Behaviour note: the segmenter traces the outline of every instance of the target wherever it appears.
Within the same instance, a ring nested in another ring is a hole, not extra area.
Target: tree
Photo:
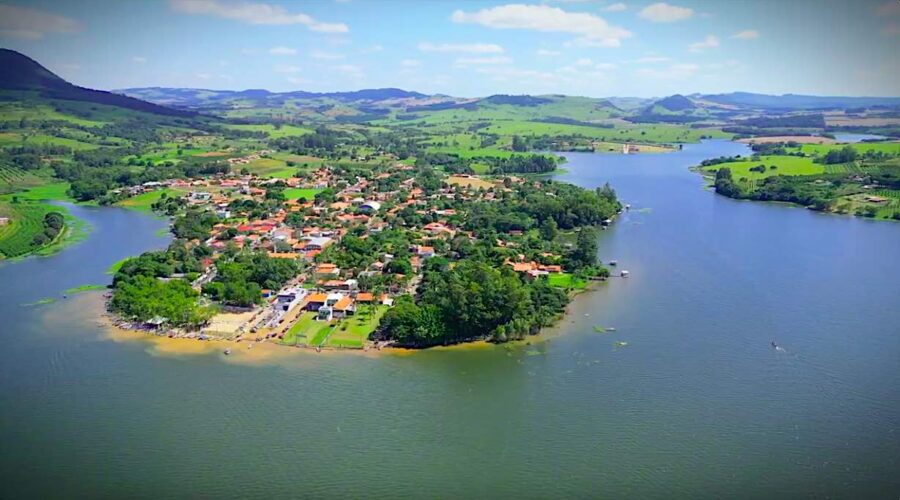
[[[554,219],[548,218],[541,224],[539,228],[540,234],[542,239],[549,241],[553,241],[557,237],[558,233],[558,227]]]
[[[587,228],[582,228],[578,234],[575,247],[569,257],[569,267],[575,269],[579,269],[596,265],[597,261],[597,234],[593,229]]]

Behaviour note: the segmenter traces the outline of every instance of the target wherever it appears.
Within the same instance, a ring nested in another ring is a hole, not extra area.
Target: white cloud
[[[664,69],[650,68],[642,68],[637,70],[637,74],[643,77],[668,80],[678,80],[690,78],[696,74],[699,69],[699,65],[695,64],[673,64]]]
[[[621,40],[633,36],[628,30],[608,24],[605,19],[592,14],[568,12],[559,8],[546,5],[508,4],[472,12],[456,11],[451,15],[452,22],[477,24],[496,29],[521,29],[545,32],[554,32],[574,34],[580,37],[575,41],[587,46],[617,47],[621,45]]]
[[[589,66],[593,64],[592,60],[589,58],[581,58],[577,60],[576,59],[575,64],[577,66]]]
[[[40,40],[47,34],[69,34],[77,32],[82,29],[81,23],[74,19],[45,11],[31,8],[12,5],[0,5],[0,36],[29,40]]]
[[[306,79],[301,77],[288,77],[287,80],[288,82],[296,85],[300,85],[309,83],[309,80]]]
[[[360,53],[365,54],[369,54],[383,51],[384,49],[382,45],[377,44],[369,47],[364,48],[360,50]]]
[[[210,15],[256,25],[303,25],[316,32],[333,33],[345,33],[349,31],[347,25],[340,23],[322,23],[303,13],[290,13],[283,7],[269,4],[245,2],[239,3],[225,2],[217,0],[170,0],[170,4],[174,10],[187,14],[202,15]]]
[[[358,66],[350,64],[343,64],[332,67],[336,70],[352,78],[363,78],[363,73],[362,68]]]
[[[131,58],[131,61],[138,64],[143,64],[147,62],[147,58],[145,57],[140,56],[136,56]]]
[[[446,43],[436,44],[428,42],[423,42],[418,45],[419,50],[425,52],[463,53],[478,53],[482,54],[495,53],[504,53],[504,47],[495,44],[479,43],[462,44]]]
[[[643,18],[652,22],[657,22],[661,23],[674,22],[688,19],[693,15],[694,11],[689,8],[671,5],[663,2],[659,2],[648,6],[641,10],[638,15]]]
[[[340,60],[345,58],[344,54],[328,52],[319,50],[314,50],[310,53],[310,57],[320,60]]]
[[[669,62],[671,58],[660,56],[646,56],[640,58],[636,60],[637,63],[642,64],[654,64],[658,63]]]
[[[627,4],[620,2],[618,2],[605,7],[601,10],[608,12],[619,12],[623,11],[627,9]]]
[[[421,61],[414,59],[403,59],[400,63],[402,67],[409,68],[413,68],[421,66]]]
[[[512,63],[512,59],[504,56],[493,56],[491,57],[481,57],[457,58],[454,64],[457,66],[463,67],[471,65],[504,65]]]
[[[269,49],[269,53],[273,55],[285,56],[296,55],[297,51],[296,49],[282,46],[273,47],[273,48]]]
[[[744,40],[750,40],[755,39],[759,37],[759,32],[755,30],[749,29],[751,30],[744,30],[737,33],[732,36],[732,38]]]
[[[714,35],[707,35],[704,40],[690,44],[688,49],[692,52],[699,52],[711,48],[719,47],[720,43],[719,38]]]
[[[288,65],[280,64],[274,66],[273,69],[276,73],[291,74],[298,73],[302,70],[300,67],[293,65]]]
[[[558,56],[562,54],[560,51],[549,50],[545,49],[539,49],[535,52],[537,56],[545,57],[552,56]]]

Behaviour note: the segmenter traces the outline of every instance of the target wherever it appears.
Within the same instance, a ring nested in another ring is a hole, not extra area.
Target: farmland
[[[33,238],[44,230],[43,221],[45,214],[59,210],[48,204],[30,202],[6,203],[0,202],[0,217],[8,217],[10,222],[0,227],[0,258],[13,258],[25,255],[37,250],[41,246],[34,244]],[[65,236],[61,232],[59,238]]]
[[[786,175],[791,176],[820,174],[825,172],[825,165],[813,163],[813,158],[789,156],[771,155],[769,156],[762,156],[757,160],[746,160],[722,163],[702,168],[707,172],[714,172],[720,168],[729,168],[735,179],[757,180],[774,175]],[[760,165],[764,165],[766,169],[762,172],[749,170]]]

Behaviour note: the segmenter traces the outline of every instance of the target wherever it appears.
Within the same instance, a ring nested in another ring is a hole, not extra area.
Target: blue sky
[[[658,96],[678,93],[746,92],[900,96],[900,0],[810,1],[702,1],[638,2],[607,0],[549,0],[527,3],[396,0],[380,2],[361,0],[291,1],[174,0],[142,1],[36,0],[0,3],[0,45],[23,52],[76,84],[101,89],[148,86],[325,91],[391,87],[461,96],[480,96],[498,93],[552,93],[595,96]]]

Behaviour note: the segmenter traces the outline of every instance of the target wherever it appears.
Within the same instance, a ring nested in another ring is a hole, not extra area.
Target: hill
[[[195,115],[195,112],[172,109],[130,97],[108,92],[84,88],[71,84],[50,71],[32,59],[18,52],[7,49],[0,49],[0,90],[17,91],[32,91],[45,98],[87,102],[108,105],[161,115],[186,117]]]
[[[707,95],[703,96],[704,100],[720,104],[756,109],[769,110],[803,110],[826,109],[863,108],[878,107],[900,107],[900,97],[853,97],[801,95],[795,94],[771,95],[742,92],[732,92],[734,93]]]

